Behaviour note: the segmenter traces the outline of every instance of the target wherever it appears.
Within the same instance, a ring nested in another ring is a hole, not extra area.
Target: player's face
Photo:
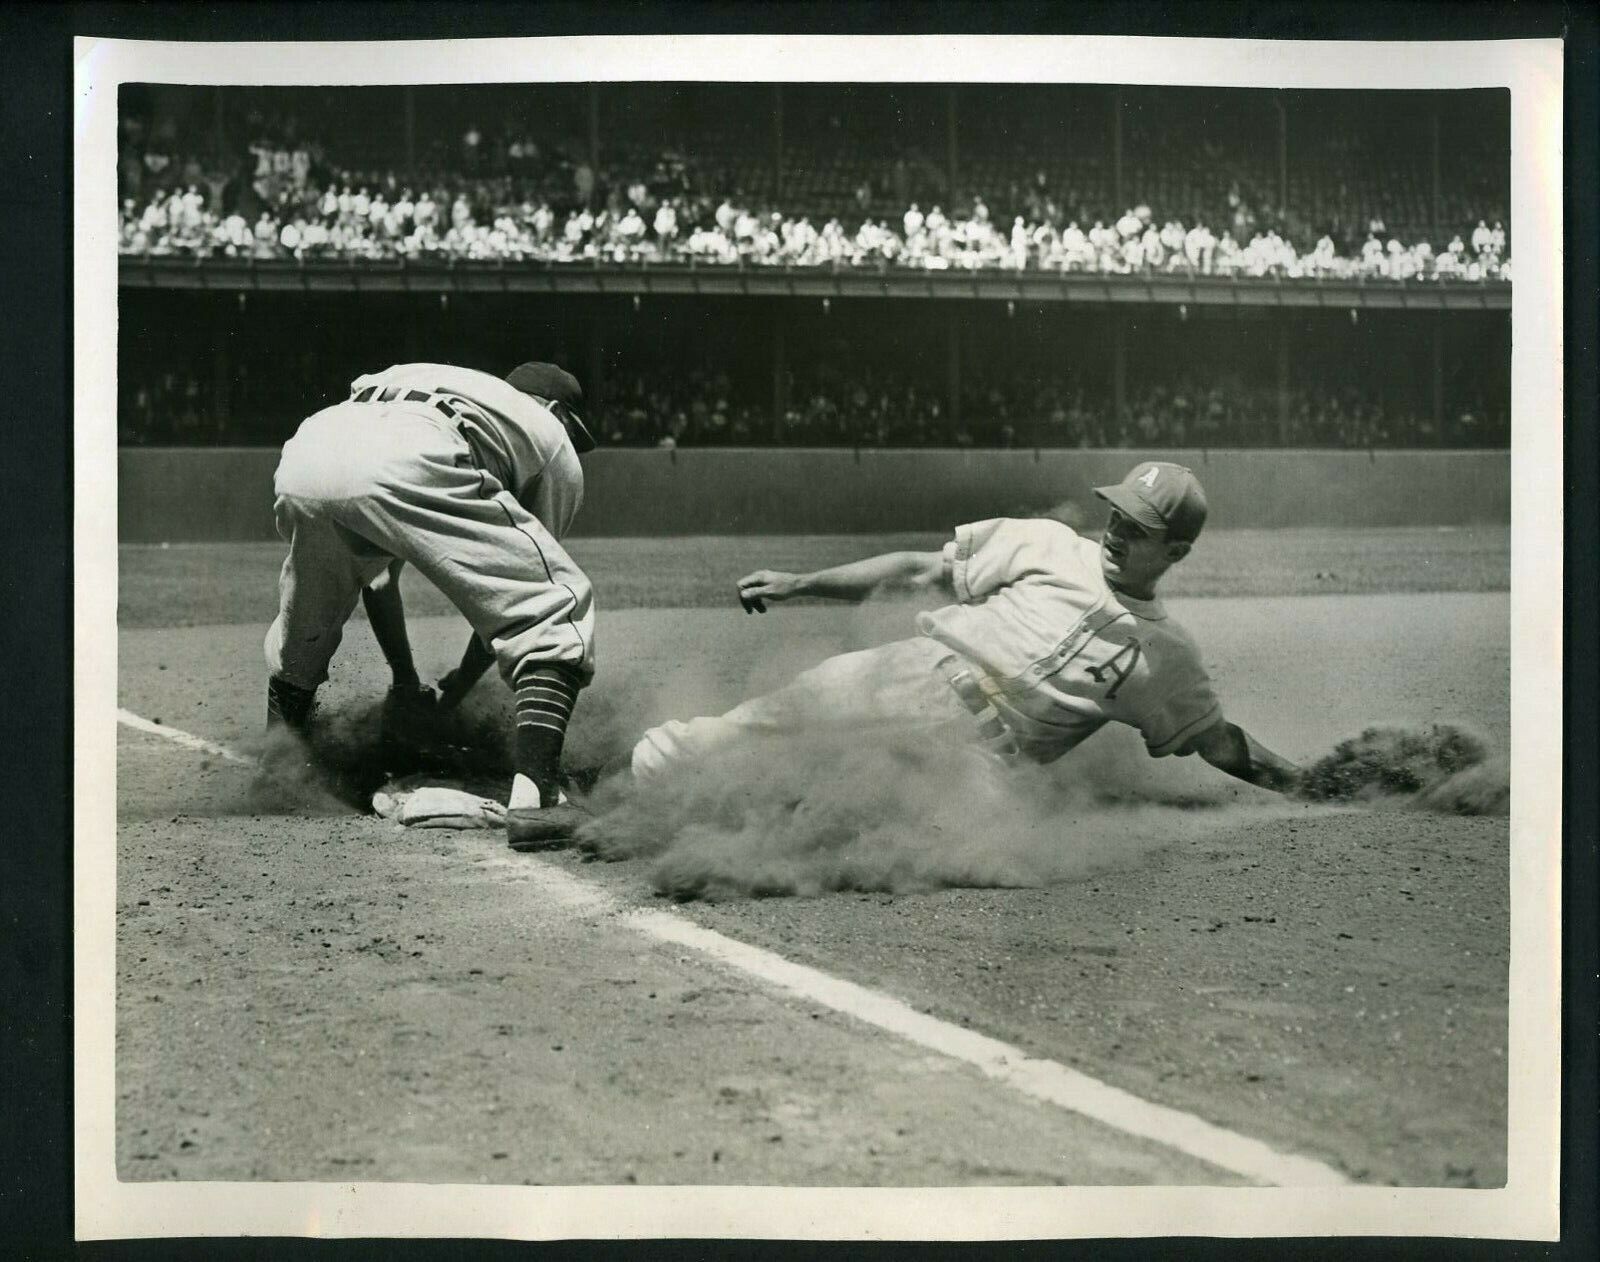
[[[1174,561],[1170,546],[1161,535],[1154,534],[1113,506],[1109,522],[1102,537],[1101,554],[1102,570],[1108,584],[1114,589],[1143,600],[1153,596],[1155,583]]]

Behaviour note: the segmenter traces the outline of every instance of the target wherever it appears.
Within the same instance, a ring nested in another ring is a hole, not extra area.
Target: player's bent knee
[[[630,759],[630,769],[633,779],[639,783],[646,783],[660,778],[667,770],[671,761],[669,754],[656,740],[657,730],[652,730],[644,735],[633,748]]]
[[[705,742],[696,740],[697,725],[704,725],[702,720],[687,721],[671,720],[646,732],[635,745],[630,760],[631,771],[635,779],[641,783],[656,779],[700,753],[705,752]]]

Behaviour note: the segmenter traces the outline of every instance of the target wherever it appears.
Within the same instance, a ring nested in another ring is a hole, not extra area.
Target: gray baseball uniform
[[[490,374],[448,365],[414,362],[356,379],[349,399],[310,416],[285,446],[275,477],[276,529],[290,543],[280,580],[280,611],[266,637],[265,652],[271,674],[308,691],[322,683],[360,593],[394,558],[412,563],[448,597],[493,652],[508,684],[524,666],[561,663],[590,678],[594,669],[594,606],[590,582],[560,544],[581,503],[584,477],[566,428],[542,403]]]

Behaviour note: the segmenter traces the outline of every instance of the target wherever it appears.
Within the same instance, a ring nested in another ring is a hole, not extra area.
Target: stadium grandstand
[[[275,444],[362,371],[407,358],[495,367],[537,355],[568,363],[584,379],[600,440],[608,445],[1488,447],[1509,443],[1509,104],[1505,92],[1326,92],[1058,85],[564,84],[307,89],[125,85],[119,111],[120,431],[124,445]]]

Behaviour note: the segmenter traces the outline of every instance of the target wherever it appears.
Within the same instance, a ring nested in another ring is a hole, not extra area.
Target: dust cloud
[[[905,609],[864,609],[843,636],[777,640],[734,672],[724,662],[657,672],[643,663],[584,693],[567,746],[567,789],[595,813],[578,844],[592,858],[645,861],[655,890],[678,899],[817,895],[832,891],[907,892],[952,887],[1029,887],[1077,881],[1110,869],[1138,866],[1162,850],[1213,836],[1247,834],[1251,825],[1312,810],[1417,810],[1470,815],[1507,813],[1510,780],[1505,762],[1483,738],[1459,726],[1371,726],[1311,764],[1300,801],[1257,790],[1189,758],[1150,759],[1133,731],[1113,726],[1053,765],[1004,767],[959,740],[878,731],[765,737],[640,785],[626,773],[627,754],[642,731],[666,718],[716,712],[782,683],[829,653],[883,641],[888,620],[899,624]],[[508,703],[501,690],[483,689],[454,715],[442,716],[425,747],[399,747],[384,737],[382,700],[319,713],[306,744],[280,731],[270,737],[256,791],[256,810],[271,797],[281,809],[369,808],[373,792],[403,776],[503,799],[510,777]]]
[[[865,733],[849,736],[768,738],[706,759],[656,781],[638,785],[623,775],[602,783],[589,802],[598,817],[579,836],[582,849],[603,859],[649,858],[656,889],[679,899],[813,895],[840,890],[907,892],[949,887],[1019,887],[1071,882],[1117,866],[1136,865],[1153,852],[1217,827],[1223,814],[1243,811],[1231,789],[1160,791],[1120,773],[1118,761],[1067,760],[1050,767],[1002,767],[972,746],[948,740]],[[1279,803],[1253,809],[1302,811]]]
[[[341,813],[352,809],[369,811],[374,792],[400,781],[451,785],[487,797],[503,798],[510,784],[509,730],[501,706],[470,705],[435,719],[425,740],[399,740],[385,730],[383,701],[379,699],[339,707],[319,707],[304,738],[283,727],[268,729],[250,751],[257,759],[257,771],[246,791],[250,810],[286,813]]]
[[[357,803],[352,784],[344,782],[335,762],[326,764],[314,741],[283,727],[267,728],[260,736],[242,743],[242,752],[256,760],[255,772],[236,798],[220,805],[223,813],[306,815],[335,815],[345,813]]]
[[[1356,736],[1340,742],[1332,752],[1308,766],[1302,796],[1314,801],[1354,803],[1384,809],[1417,809],[1459,815],[1506,815],[1510,807],[1509,763],[1503,755],[1493,751],[1487,738],[1460,725],[1434,724],[1421,726],[1371,725]]]
[[[1288,799],[1239,782],[1193,758],[1150,759],[1133,731],[1114,725],[1055,764],[1001,769],[968,745],[875,733],[766,737],[646,784],[635,784],[624,770],[604,777],[588,802],[597,817],[578,839],[585,851],[605,859],[648,859],[657,891],[680,899],[810,895],[839,890],[900,892],[958,886],[1034,886],[1076,881],[1113,867],[1137,866],[1165,847],[1307,810],[1410,808],[1473,814],[1503,811],[1508,777],[1490,756],[1487,742],[1458,727],[1371,728],[1314,763],[1306,800]],[[846,622],[817,637],[776,636],[733,678],[725,665],[615,681],[614,704],[583,713],[590,749],[603,750],[614,772],[643,730],[666,719],[721,712],[744,698],[771,690],[824,657],[905,635],[921,601],[894,596],[855,606]]]
[[[1370,728],[1313,763],[1301,802],[1254,789],[1189,759],[1154,761],[1108,732],[1052,766],[1003,767],[969,745],[878,733],[761,739],[641,785],[622,774],[602,782],[588,802],[597,817],[579,836],[580,847],[598,859],[648,859],[658,892],[679,899],[818,895],[832,891],[914,892],[947,887],[1022,887],[1074,882],[1111,868],[1136,867],[1162,849],[1310,810],[1412,809],[1461,814],[1503,814],[1508,797],[1507,771],[1482,739],[1459,727]]]

